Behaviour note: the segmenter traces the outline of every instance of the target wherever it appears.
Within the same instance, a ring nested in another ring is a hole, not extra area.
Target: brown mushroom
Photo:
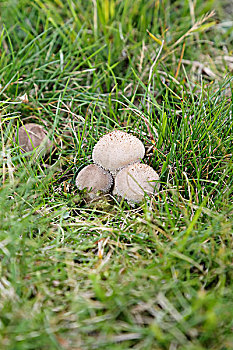
[[[50,151],[52,144],[51,140],[48,138],[48,134],[46,130],[45,130],[43,126],[33,123],[27,123],[29,124],[22,125],[17,131],[14,138],[15,140],[18,144],[19,145],[22,152],[30,152],[39,147],[42,145],[43,152],[47,153]]]

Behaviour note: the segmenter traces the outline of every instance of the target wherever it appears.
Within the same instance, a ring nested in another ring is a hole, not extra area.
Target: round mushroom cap
[[[94,163],[95,163],[112,172],[122,168],[130,164],[137,162],[144,157],[145,149],[143,143],[136,137],[130,134],[117,130],[112,132],[105,135],[98,141],[93,150],[92,156]]]
[[[140,163],[136,163],[126,167],[119,171],[115,179],[115,186],[114,193],[125,199],[129,201],[136,202],[140,202],[144,197],[145,192],[150,196],[156,193],[159,188],[159,183],[156,182],[159,180],[159,175],[155,172],[153,168],[145,164]]]
[[[78,188],[78,189],[82,190],[86,188],[89,192],[88,194],[91,199],[95,198],[97,193],[97,192],[108,193],[110,190],[113,183],[113,180],[111,174],[107,171],[97,165],[93,164],[92,164],[85,167],[79,172],[77,177],[76,180],[76,184]]]
[[[29,123],[20,127],[16,133],[14,138],[15,140],[19,145],[22,152],[28,152],[32,151],[43,143],[43,150],[46,150],[46,154],[50,150],[52,143],[50,139],[48,138],[47,134],[48,134],[46,130],[40,125],[33,123]]]

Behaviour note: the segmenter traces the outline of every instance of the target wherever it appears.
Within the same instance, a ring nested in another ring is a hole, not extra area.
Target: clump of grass
[[[159,2],[138,0],[133,2],[106,1],[64,2],[23,0],[17,3],[9,1],[1,4],[2,32],[0,38],[1,54],[0,85],[1,104],[0,201],[0,348],[7,349],[177,349],[229,349],[233,347],[232,328],[232,213],[233,209],[232,200],[232,88],[231,69],[232,31],[224,3],[201,2]],[[92,150],[99,137],[115,128],[133,133],[143,141],[146,147],[146,162],[160,174],[162,186],[158,196],[131,207],[125,201],[117,202],[115,198],[86,203],[83,194],[75,187],[75,178],[80,168],[91,162]],[[55,141],[54,149],[47,157],[25,156],[12,141],[14,132],[22,122],[35,122],[45,126]]]

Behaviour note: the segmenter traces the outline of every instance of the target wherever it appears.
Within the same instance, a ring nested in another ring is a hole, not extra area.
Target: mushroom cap
[[[78,188],[78,189],[82,190],[85,188],[87,188],[89,192],[89,197],[93,199],[94,198],[95,198],[96,193],[100,191],[104,193],[110,192],[109,191],[113,183],[113,180],[111,174],[107,171],[97,165],[93,164],[90,164],[82,169],[78,174],[78,175],[76,179],[76,184]]]
[[[159,189],[159,185],[157,182],[159,179],[159,175],[155,172],[153,168],[145,164],[140,163],[136,163],[126,167],[119,171],[115,179],[115,186],[114,193],[130,201],[135,202],[140,202],[144,197],[144,192],[151,196]]]
[[[22,152],[28,152],[32,151],[36,148],[39,147],[44,141],[43,149],[46,149],[46,153],[49,151],[52,144],[51,140],[47,137],[47,131],[41,125],[34,123],[27,123],[29,124],[22,125],[15,134],[14,138],[18,143],[20,147]]]
[[[136,137],[130,134],[117,130],[112,132],[105,135],[98,141],[93,150],[92,156],[94,163],[95,163],[112,172],[122,168],[128,165],[136,162],[143,158],[145,153],[145,149],[143,143]]]

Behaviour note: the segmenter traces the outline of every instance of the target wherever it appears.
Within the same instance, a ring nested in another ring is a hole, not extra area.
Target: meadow
[[[96,349],[127,350],[229,350],[233,349],[233,218],[233,125],[232,82],[233,60],[233,4],[227,0],[91,0],[0,0],[0,279],[0,350],[83,350]],[[160,176],[161,186],[159,193],[134,206],[113,196],[87,202],[85,192],[77,190],[75,178],[82,167],[92,162],[91,155],[94,146],[102,135],[116,129],[131,133],[143,141],[147,151],[144,162],[154,168]],[[19,126],[32,121],[44,126],[55,146],[47,156],[41,156],[35,151],[28,155],[21,152],[13,137]]]

